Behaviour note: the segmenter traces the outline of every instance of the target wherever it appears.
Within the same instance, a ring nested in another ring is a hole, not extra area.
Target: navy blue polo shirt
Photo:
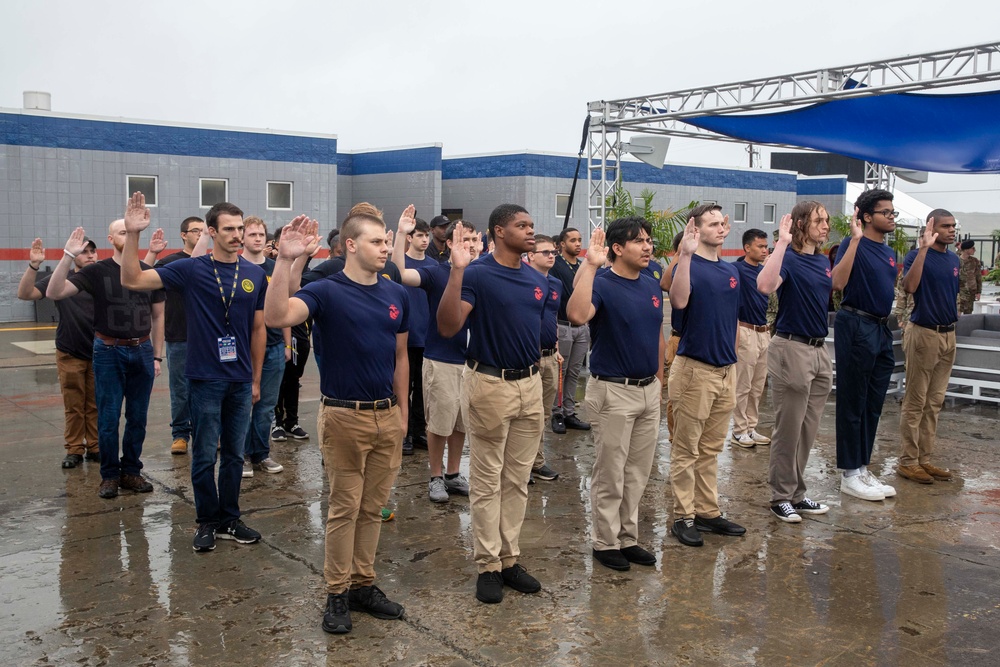
[[[561,301],[561,293],[563,288],[562,281],[549,273],[547,279],[549,287],[547,294],[549,303],[544,312],[541,325],[540,340],[541,349],[545,350],[556,348],[558,343],[558,313]]]
[[[931,326],[948,325],[956,322],[958,318],[956,302],[959,286],[959,276],[960,260],[957,254],[947,249],[943,253],[929,247],[926,255],[920,282],[916,291],[913,295],[914,307],[911,314],[910,321],[922,326]],[[909,271],[918,253],[917,248],[908,253],[904,259],[904,271]]]
[[[753,266],[742,258],[733,264],[738,270],[740,281],[740,292],[739,321],[758,326],[766,325],[766,314],[768,303],[768,297],[757,291],[757,278],[762,270],[762,265]]]
[[[828,334],[828,308],[832,285],[831,271],[828,257],[822,254],[802,254],[788,248],[784,254],[780,275],[783,281],[778,289],[779,307],[776,319],[776,332],[814,338],[825,338]]]
[[[408,347],[415,348],[423,348],[426,344],[426,338],[430,320],[430,311],[426,292],[418,287],[404,286],[410,300],[410,306]],[[414,270],[425,267],[439,266],[441,262],[429,257],[419,260],[405,255],[405,268]]]
[[[466,359],[469,326],[467,321],[458,333],[450,338],[442,337],[437,327],[437,311],[449,279],[451,266],[447,259],[435,265],[417,269],[421,282],[420,287],[427,295],[430,319],[426,334],[424,357],[439,362],[455,364],[463,364]]]
[[[408,332],[409,298],[402,285],[380,278],[372,285],[357,284],[340,271],[326,279],[313,282],[299,290],[295,296],[306,304],[315,323],[314,333],[322,342],[320,381],[322,395],[332,398],[355,401],[373,401],[388,398],[393,394],[393,379],[395,368],[396,335]]]
[[[678,330],[684,332],[676,353],[720,368],[737,362],[736,349],[739,305],[740,301],[739,278],[736,268],[729,262],[708,260],[698,255],[693,255],[691,259],[690,274],[691,291],[687,305],[679,317],[681,326]]]
[[[894,291],[897,274],[895,252],[885,244],[874,241],[866,237],[861,237],[858,242],[854,263],[850,277],[843,291],[842,304],[883,318],[890,314],[894,298]],[[840,244],[834,266],[839,264],[850,244],[846,242]]]
[[[237,263],[214,262],[209,254],[199,257],[182,259],[154,269],[167,289],[182,293],[187,323],[187,352],[185,377],[197,380],[235,382],[253,382],[250,345],[255,313],[263,310],[268,277],[262,268],[241,257],[238,261],[239,270],[235,292],[233,286]],[[219,338],[230,335],[236,339],[236,361],[221,362]],[[226,309],[216,276],[216,270],[221,281],[226,302],[230,303],[228,312],[229,326],[226,326]]]
[[[519,262],[518,268],[509,268],[498,263],[493,255],[487,255],[472,263],[464,272],[461,299],[473,306],[469,319],[470,335],[467,358],[491,366],[510,369],[526,368],[540,361],[540,336],[542,315],[549,301],[546,297],[549,287],[547,279],[531,267]]]
[[[592,374],[613,377],[646,378],[657,373],[659,369],[659,343],[663,319],[662,294],[658,282],[647,273],[641,271],[636,279],[624,278],[609,270],[595,277],[591,299],[596,311],[589,325],[593,343],[590,364]]]

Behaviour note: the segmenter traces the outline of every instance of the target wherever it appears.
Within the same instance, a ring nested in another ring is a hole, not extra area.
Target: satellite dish
[[[893,173],[899,178],[911,183],[918,184],[927,184],[929,175],[927,171],[923,171],[904,169],[892,169]]]
[[[635,136],[632,141],[620,145],[621,151],[632,154],[641,161],[657,169],[664,167],[666,154],[670,143],[670,137],[664,137],[645,135]]]

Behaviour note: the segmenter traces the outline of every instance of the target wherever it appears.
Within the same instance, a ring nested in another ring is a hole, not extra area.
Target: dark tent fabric
[[[892,94],[836,100],[786,112],[755,115],[716,115],[685,119],[687,123],[731,137],[755,143],[779,143],[816,149],[900,168],[947,173],[1000,173],[1000,92],[956,95]]]

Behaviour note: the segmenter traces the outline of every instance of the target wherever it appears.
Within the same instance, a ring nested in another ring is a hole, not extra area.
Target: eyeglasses
[[[556,255],[558,251],[552,250],[543,250],[541,251],[534,251],[535,253],[543,255],[547,257],[551,257]]]
[[[872,213],[881,214],[885,217],[890,217],[895,218],[899,216],[900,212],[895,210],[887,209],[882,210],[877,210]]]

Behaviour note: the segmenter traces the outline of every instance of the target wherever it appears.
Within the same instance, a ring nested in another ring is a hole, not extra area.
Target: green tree
[[[654,256],[665,259],[672,250],[673,237],[681,231],[687,223],[690,211],[699,203],[695,201],[689,202],[685,207],[674,210],[657,210],[653,208],[655,192],[647,188],[640,193],[638,204],[632,195],[622,184],[619,178],[612,193],[605,201],[606,213],[605,223],[622,217],[639,216],[645,217],[651,224],[653,232]]]

